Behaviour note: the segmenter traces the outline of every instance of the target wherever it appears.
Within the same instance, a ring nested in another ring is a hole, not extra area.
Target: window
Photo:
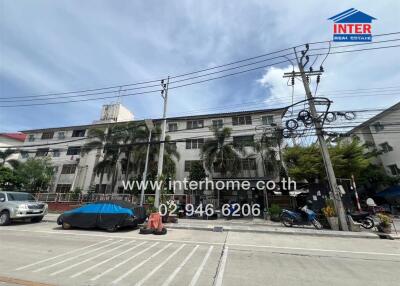
[[[66,164],[64,165],[63,165],[62,169],[61,174],[74,174],[76,169],[76,164]]]
[[[176,123],[169,123],[168,126],[168,130],[169,132],[173,132],[178,130],[178,124]]]
[[[77,146],[73,146],[75,147],[69,147],[67,150],[67,155],[79,155],[81,150],[81,147]]]
[[[202,147],[204,143],[204,139],[200,138],[202,139],[187,139],[186,142],[186,149],[198,149],[202,148]]]
[[[256,160],[254,159],[243,159],[242,162],[242,166],[243,170],[256,170]]]
[[[43,132],[41,138],[42,139],[52,139],[54,135],[54,132]]]
[[[73,130],[72,137],[84,137],[85,135],[86,130],[84,129],[79,129],[77,130]]]
[[[34,142],[35,141],[35,137],[34,134],[30,134],[28,138],[29,143],[30,142]]]
[[[39,148],[38,150],[37,148],[36,156],[39,157],[47,156],[49,151],[49,148]]]
[[[374,126],[376,132],[378,132],[384,130],[384,125],[383,125],[379,122],[376,123],[372,125]]]
[[[243,147],[248,146],[253,146],[254,142],[254,137],[253,135],[249,135],[247,136],[234,136],[233,139],[233,144],[235,147],[239,147],[239,146]]]
[[[58,149],[54,149],[53,152],[53,157],[59,157],[60,155],[60,150]]]
[[[262,116],[262,124],[265,125],[270,125],[274,122],[273,117],[272,115],[265,115],[267,116]]]
[[[29,153],[26,151],[21,151],[21,157],[24,159],[29,158]]]
[[[223,120],[221,119],[217,119],[219,120],[212,120],[212,124],[214,128],[219,129],[223,127]]]
[[[386,142],[379,144],[381,147],[383,152],[387,153],[388,152],[393,151],[393,147],[388,144],[388,142]]]
[[[189,120],[191,121],[187,121],[187,129],[191,129],[202,128],[204,127],[204,120]]]
[[[5,201],[6,197],[5,199],[5,194],[4,193],[0,193],[0,202],[3,201]]]
[[[232,117],[232,124],[235,125],[251,125],[252,123],[251,116],[249,115],[245,116],[236,116]]]
[[[65,132],[61,131],[62,132],[58,132],[58,139],[64,139],[65,137]]]
[[[199,160],[186,160],[184,163],[184,171],[186,172],[190,172],[191,166],[197,162],[202,162]]]
[[[65,193],[69,192],[71,188],[71,184],[57,184],[56,191],[58,193]]]

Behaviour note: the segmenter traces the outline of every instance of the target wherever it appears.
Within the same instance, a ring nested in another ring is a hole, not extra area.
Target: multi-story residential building
[[[375,159],[377,164],[381,164],[384,168],[387,174],[393,176],[400,176],[400,102],[399,102],[356,127],[352,129],[349,133],[358,137],[362,143],[366,143],[370,146],[383,152]]]
[[[21,133],[0,133],[0,151],[4,151],[9,148],[4,148],[7,147],[17,147],[23,144],[25,140],[26,136],[25,134]],[[6,160],[17,160],[19,156],[19,154],[18,153],[14,153],[7,157]],[[6,163],[5,161],[5,165],[8,165],[7,161]]]
[[[255,153],[251,146],[253,142],[259,140],[264,132],[269,132],[281,124],[281,119],[284,109],[263,109],[259,110],[188,116],[174,117],[168,118],[166,133],[175,144],[180,155],[179,160],[175,159],[176,169],[175,180],[182,180],[189,177],[190,165],[200,160],[200,150],[205,141],[213,138],[213,133],[210,127],[228,127],[232,129],[231,141],[245,145],[248,141],[247,156],[243,157],[237,178],[249,178],[253,179],[262,178],[272,179],[270,174],[265,174],[259,154]],[[74,126],[29,130],[22,131],[28,135],[21,156],[23,160],[29,157],[41,157],[46,156],[50,157],[56,173],[52,185],[48,191],[53,192],[67,192],[79,189],[86,191],[95,186],[99,188],[99,178],[94,171],[94,167],[101,159],[101,153],[96,150],[91,151],[87,154],[82,155],[80,151],[83,145],[90,142],[91,138],[87,138],[87,133],[90,128],[99,127],[106,128],[122,122],[133,122],[131,114],[126,114],[120,119],[119,111],[127,112],[122,106],[103,108],[101,119],[89,125]],[[103,183],[107,185],[106,190],[111,193],[109,176],[104,176]],[[119,173],[116,191],[122,187],[122,179],[126,177]],[[154,125],[161,125],[162,119],[153,119]],[[109,112],[111,108],[113,111],[111,116],[105,116],[105,112]],[[184,190],[177,188],[174,192],[183,194]],[[221,178],[221,174],[215,173],[214,178]]]

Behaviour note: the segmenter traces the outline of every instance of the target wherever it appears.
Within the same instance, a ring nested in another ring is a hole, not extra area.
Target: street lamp
[[[146,119],[145,122],[147,128],[149,132],[149,134],[147,146],[147,150],[145,164],[145,168],[143,174],[142,183],[143,181],[141,193],[140,205],[142,206],[144,202],[144,192],[146,181],[148,166],[149,153],[150,149],[150,145],[152,134],[152,130],[154,129],[154,125],[152,120],[150,119]]]

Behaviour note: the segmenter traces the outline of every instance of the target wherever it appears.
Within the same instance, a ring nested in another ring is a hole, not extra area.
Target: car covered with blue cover
[[[65,212],[58,217],[57,221],[58,225],[61,225],[64,229],[68,229],[72,227],[89,229],[90,228],[97,228],[104,229],[108,231],[115,231],[120,228],[125,227],[136,227],[141,224],[146,220],[146,213],[144,207],[140,206],[136,206],[130,203],[123,201],[100,201],[98,202],[90,203],[75,209]]]

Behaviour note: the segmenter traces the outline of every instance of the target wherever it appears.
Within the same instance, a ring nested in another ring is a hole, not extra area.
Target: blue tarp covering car
[[[145,209],[143,207],[134,205],[124,201],[101,201],[99,202],[91,203],[64,213],[60,215],[57,221],[58,225],[62,225],[65,230],[72,227],[83,228],[98,228],[113,231],[123,227],[137,227],[138,224],[142,224],[146,219]]]

